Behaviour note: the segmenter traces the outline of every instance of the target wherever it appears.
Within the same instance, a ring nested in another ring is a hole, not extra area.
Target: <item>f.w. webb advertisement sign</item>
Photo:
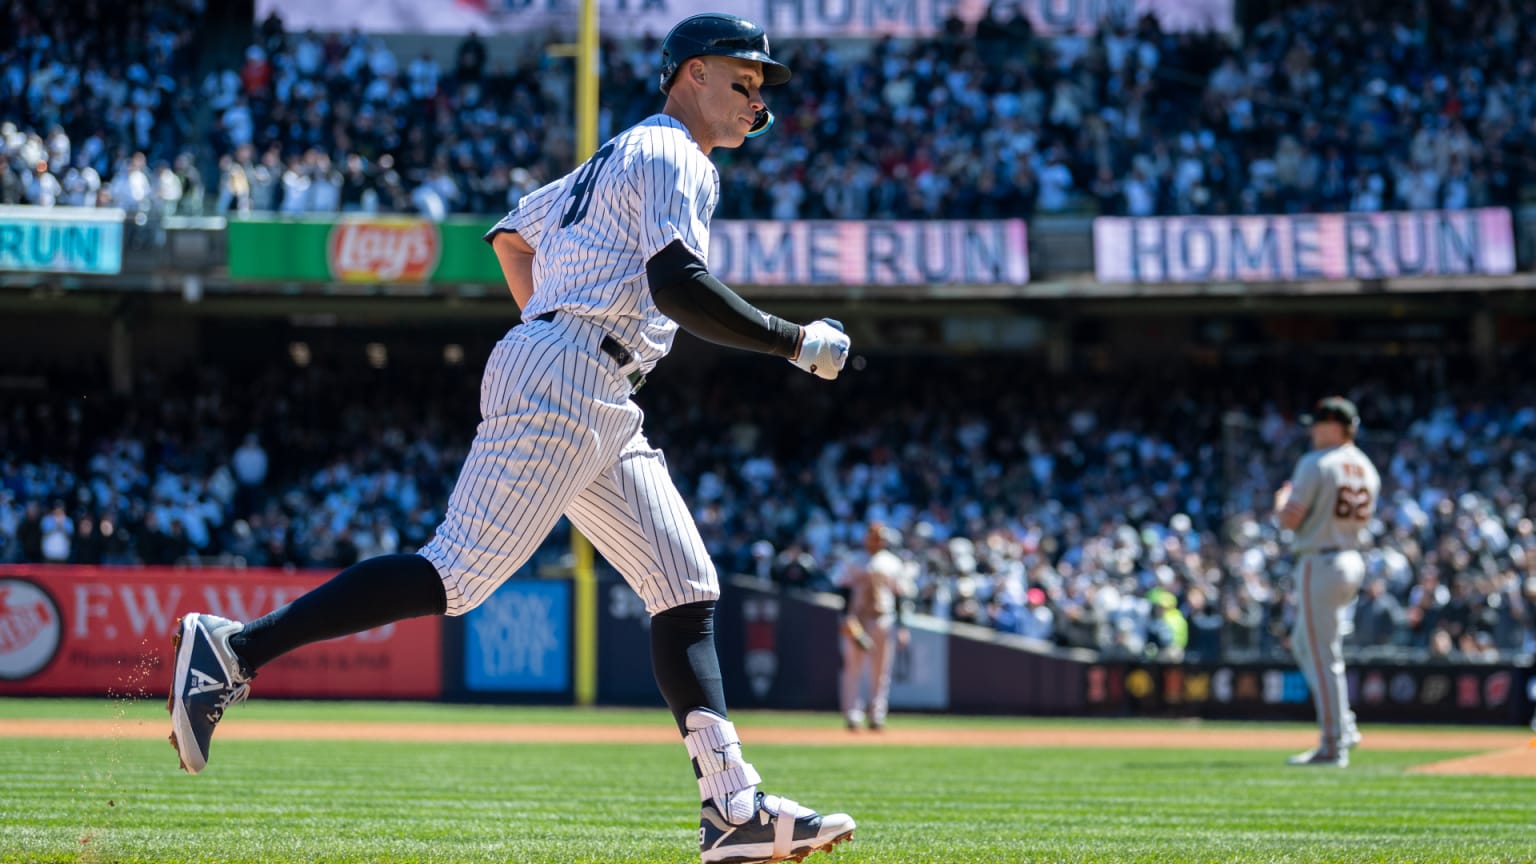
[[[249,621],[290,601],[317,585],[326,575],[267,570],[72,567],[15,565],[0,568],[0,695],[114,695],[128,697],[162,696],[169,683],[173,629],[180,616],[193,610]],[[262,695],[391,698],[431,698],[442,694],[440,618],[419,618],[300,649],[265,666],[260,673]]]

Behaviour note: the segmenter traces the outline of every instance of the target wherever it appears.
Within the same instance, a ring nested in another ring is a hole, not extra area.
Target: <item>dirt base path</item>
[[[1080,728],[904,728],[899,725],[880,732],[849,732],[839,728],[753,727],[746,731],[751,743],[838,746],[941,746],[1246,749],[1304,750],[1316,741],[1312,732],[1200,727],[1161,729],[1136,728],[1128,724],[1126,728],[1096,726]],[[561,743],[677,743],[673,727],[593,724],[456,724],[371,722],[281,722],[235,719],[220,726],[220,740],[368,740],[416,742]],[[1536,773],[1536,758],[1515,758],[1509,754],[1536,757],[1536,750],[1526,746],[1531,735],[1517,730],[1417,731],[1410,729],[1368,729],[1362,750],[1496,750],[1501,752],[1473,758],[1472,767],[1522,769],[1460,773]],[[169,721],[90,719],[0,719],[0,737],[140,739],[163,738],[169,734]],[[1427,767],[1436,773],[1453,773],[1464,758]]]
[[[1410,769],[1410,773],[1457,775],[1482,775],[1536,777],[1536,738],[1528,746],[1481,754],[1419,766]]]

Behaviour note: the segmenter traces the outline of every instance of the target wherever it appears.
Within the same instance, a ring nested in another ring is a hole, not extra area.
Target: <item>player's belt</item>
[[[637,362],[631,352],[609,334],[605,333],[598,347],[622,367],[629,366]],[[637,391],[645,384],[646,376],[638,367],[628,373],[626,377],[631,387],[633,392]],[[550,311],[537,316],[533,320],[545,322],[553,322],[557,316],[557,311]]]

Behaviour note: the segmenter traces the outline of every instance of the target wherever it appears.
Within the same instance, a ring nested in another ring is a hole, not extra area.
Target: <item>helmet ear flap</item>
[[[697,59],[703,62],[705,58],[712,55],[708,50],[700,48],[697,52],[682,55],[681,59],[664,58],[664,62],[660,70],[661,92],[665,94],[669,92],[676,80],[686,73],[690,61]]]
[[[746,134],[746,138],[755,138],[764,134],[773,126],[775,119],[773,113],[766,108],[759,109],[756,115],[755,122]]]

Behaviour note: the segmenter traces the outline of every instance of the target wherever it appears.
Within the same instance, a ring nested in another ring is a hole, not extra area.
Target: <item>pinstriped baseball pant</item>
[[[682,604],[718,599],[718,577],[692,517],[670,477],[661,453],[649,445],[640,429],[643,417],[616,362],[598,349],[603,330],[570,314],[549,322],[533,321],[515,327],[492,351],[481,386],[481,422],[436,534],[420,551],[444,579],[448,615],[463,615],[481,603],[526,562],[564,514],[635,589],[651,615]]]
[[[1312,694],[1320,730],[1320,746],[1325,752],[1336,753],[1348,735],[1355,733],[1355,717],[1350,708],[1342,649],[1343,635],[1353,630],[1350,615],[1364,576],[1364,561],[1357,551],[1305,554],[1299,561],[1297,589],[1297,614],[1292,637],[1292,649]]]

